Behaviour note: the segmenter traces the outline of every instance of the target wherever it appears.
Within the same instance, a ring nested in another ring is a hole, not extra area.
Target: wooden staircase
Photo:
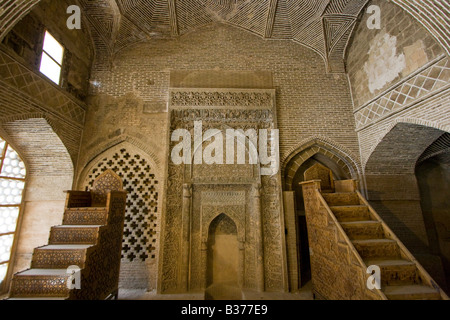
[[[51,227],[48,245],[36,248],[34,250],[30,269],[15,274],[12,280],[9,296],[9,300],[52,299],[104,299],[111,295],[117,295],[118,276],[120,261],[126,194],[121,188],[121,181],[119,190],[105,190],[104,203],[93,204],[95,198],[92,192],[68,191],[65,211],[62,225]],[[73,278],[69,278],[72,274],[68,267],[77,267],[81,282],[81,289],[71,286]],[[99,177],[100,185],[104,186],[106,181],[119,178],[107,171],[104,176]]]
[[[334,180],[331,170],[319,163],[317,163],[304,172],[305,182],[301,182],[305,206],[310,254],[313,293],[322,299],[363,299],[392,300],[448,300],[448,297],[370,205],[358,190],[356,180]],[[374,286],[374,270],[379,272],[379,286]]]
[[[363,267],[378,266],[381,272],[381,296],[391,300],[435,300],[448,299],[447,295],[443,292],[425,270],[385,223],[356,188],[356,181],[349,180],[345,181],[335,181],[337,192],[318,192],[318,199],[332,217],[328,220],[339,224],[338,228],[344,232],[349,243],[356,251],[363,263]]]

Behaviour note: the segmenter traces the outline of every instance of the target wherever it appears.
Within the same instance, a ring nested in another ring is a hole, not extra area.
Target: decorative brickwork
[[[114,70],[106,72],[94,72],[92,78],[102,84],[91,92],[98,97],[98,101],[92,101],[95,106],[88,111],[87,126],[91,129],[85,134],[93,137],[85,142],[96,147],[106,140],[120,128],[126,128],[127,134],[140,138],[145,145],[155,144],[153,151],[165,145],[165,117],[160,114],[143,113],[144,106],[167,106],[170,99],[170,70],[177,64],[180,70],[194,72],[198,70],[240,71],[263,70],[273,75],[273,85],[277,91],[276,100],[278,111],[277,119],[280,132],[280,146],[281,158],[285,157],[289,151],[301,141],[313,135],[331,138],[337,143],[346,147],[355,154],[359,153],[353,124],[354,120],[348,82],[345,77],[327,75],[323,68],[317,67],[323,63],[319,56],[308,50],[291,42],[263,41],[257,37],[246,32],[227,26],[209,26],[195,33],[190,33],[181,37],[177,41],[157,40],[148,43],[136,45],[120,52],[116,57]],[[155,155],[163,162],[165,149]],[[204,50],[196,50],[194,44],[200,46],[208,44]],[[325,87],[328,94],[323,94]],[[117,113],[110,111],[117,108]],[[320,121],[316,116],[320,113]],[[101,120],[102,126],[97,125]],[[151,122],[152,128],[147,127]]]
[[[367,104],[363,105],[355,111],[356,126],[358,131],[363,130],[364,128],[377,122],[381,119],[388,117],[393,114],[408,108],[415,104],[418,101],[436,93],[450,88],[450,63],[447,57],[442,57],[429,66],[405,79],[393,88]]]

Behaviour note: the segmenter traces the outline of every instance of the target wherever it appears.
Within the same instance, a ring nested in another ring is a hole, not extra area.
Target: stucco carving
[[[279,175],[262,178],[259,173],[259,165],[239,165],[235,164],[213,165],[175,165],[169,158],[167,175],[166,208],[164,220],[160,282],[159,290],[163,293],[204,290],[206,288],[208,233],[211,222],[222,213],[230,218],[236,226],[239,246],[239,283],[242,287],[280,291],[284,289],[284,278],[281,224],[280,179]],[[228,128],[248,130],[275,129],[276,125],[274,90],[198,89],[171,89],[171,101],[169,106],[170,124],[169,136],[174,130],[183,128],[193,133],[194,121],[202,121],[203,131],[212,128],[223,130]],[[168,145],[171,150],[178,142],[169,141]],[[183,258],[186,252],[190,252],[190,259]],[[189,220],[189,232],[185,231]],[[188,272],[191,276],[186,281]]]

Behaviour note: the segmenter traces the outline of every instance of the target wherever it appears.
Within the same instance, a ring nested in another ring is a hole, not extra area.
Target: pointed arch
[[[48,126],[51,130],[57,137],[60,142],[57,142],[63,144],[71,159],[72,165],[75,167],[76,160],[78,156],[78,148],[74,148],[75,144],[78,147],[78,144],[71,141],[73,138],[70,133],[67,132],[66,127],[67,123],[58,125],[57,121],[47,114],[39,112],[35,112],[33,113],[29,113],[13,115],[0,118],[0,128],[4,127],[4,130],[9,127],[13,127],[20,123],[24,121],[33,121],[33,119],[41,119],[46,122]],[[33,132],[34,128],[31,124],[28,128],[30,133]]]
[[[0,123],[1,130],[10,138],[11,144],[15,146],[29,168],[30,173],[35,174],[48,176],[57,175],[59,176],[63,174],[70,175],[72,180],[74,168],[73,158],[68,149],[62,140],[58,130],[53,121],[43,114],[28,114],[8,118],[7,120]]]
[[[237,235],[237,225],[234,220],[234,219],[230,217],[230,216],[223,212],[222,212],[217,215],[209,222],[208,231],[209,233],[214,230],[213,229],[217,227],[218,223],[220,223],[220,221],[225,220],[228,222],[231,222],[233,229],[234,230],[229,230],[235,232]]]
[[[359,180],[361,177],[361,169],[359,163],[354,159],[358,159],[348,149],[325,137],[316,136],[318,137],[311,137],[300,142],[297,146],[292,148],[286,157],[282,160],[282,176],[284,180],[284,184],[285,190],[292,190],[292,184],[294,177],[301,165],[314,156],[319,154],[329,159],[338,165],[346,177]]]
[[[222,284],[232,284],[238,287],[240,274],[239,265],[240,265],[239,248],[237,225],[231,217],[225,213],[222,212],[215,217],[210,223],[208,229],[208,237],[207,246],[208,250],[207,265],[206,269],[207,273],[207,286]]]
[[[429,133],[433,132],[450,132],[450,126],[443,125],[437,122],[431,121],[415,118],[405,118],[401,117],[394,120],[388,125],[374,142],[369,150],[366,154],[362,156],[362,168],[365,173],[371,170],[369,161],[374,158],[374,152],[378,149],[380,149],[380,143],[388,139],[392,139],[391,135],[395,134],[395,128],[399,129],[399,127],[421,128],[421,127]],[[400,140],[406,137],[401,134],[397,135]],[[409,137],[414,139],[414,135]],[[435,141],[434,140],[430,142],[430,144]],[[422,150],[421,154],[425,150]]]
[[[77,184],[79,189],[92,189],[95,179],[104,172],[111,170],[121,178],[123,184],[123,188],[127,193],[127,203],[125,215],[120,281],[128,286],[152,290],[156,288],[157,283],[161,213],[162,206],[161,199],[162,189],[160,172],[153,158],[135,144],[131,138],[122,137],[117,140],[103,144],[97,152],[106,145],[110,146],[87,163],[80,171]]]
[[[48,231],[50,227],[61,223],[65,202],[65,195],[63,191],[72,188],[74,171],[73,160],[68,150],[60,137],[54,129],[54,124],[47,116],[40,114],[28,114],[2,119],[0,126],[0,133],[14,148],[20,155],[26,166],[27,174],[23,200],[24,205],[20,215],[13,252],[14,257],[11,261],[9,276],[30,264],[33,247],[44,245],[48,242]]]
[[[96,146],[90,151],[85,154],[79,159],[79,163],[77,175],[77,181],[81,182],[85,177],[87,168],[97,159],[103,154],[109,150],[111,150],[122,144],[126,144],[132,147],[138,149],[142,153],[146,155],[154,168],[154,170],[160,179],[162,178],[160,174],[161,170],[162,164],[160,160],[149,146],[140,140],[134,137],[124,134],[120,136],[106,142],[104,142]]]

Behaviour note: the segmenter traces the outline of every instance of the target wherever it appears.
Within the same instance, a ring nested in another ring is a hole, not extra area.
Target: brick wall
[[[450,105],[448,101],[450,94],[450,73],[448,57],[445,51],[428,30],[411,15],[398,6],[387,1],[373,0],[368,5],[378,5],[381,10],[381,30],[370,30],[367,26],[367,20],[370,15],[365,14],[357,27],[348,51],[347,59],[348,73],[354,104],[355,125],[359,140],[361,160],[369,199],[378,212],[410,250],[414,253],[428,253],[428,242],[414,170],[417,160],[425,149],[445,131],[450,130]]]
[[[397,122],[410,122],[430,126],[444,130],[449,130],[450,118],[446,116],[450,107],[446,101],[449,95],[450,66],[445,51],[428,31],[408,13],[398,6],[383,0],[373,0],[368,5],[378,5],[381,10],[381,30],[370,30],[367,26],[367,20],[370,15],[365,14],[356,30],[348,50],[347,64],[354,105],[355,124],[358,135],[361,153],[361,160],[364,167],[375,147]]]
[[[283,41],[264,41],[258,37],[231,27],[214,25],[206,27],[198,31],[173,40],[156,40],[145,44],[135,45],[119,53],[116,58],[113,70],[106,72],[97,72],[92,75],[92,79],[98,82],[98,87],[94,89],[94,94],[105,94],[117,98],[131,93],[142,101],[149,111],[153,105],[156,110],[161,110],[156,106],[165,105],[168,100],[168,94],[170,70],[200,70],[269,71],[273,73],[274,85],[277,90],[278,121],[281,135],[281,152],[282,156],[291,147],[311,136],[323,135],[343,145],[356,153],[358,149],[351,111],[351,100],[346,76],[326,74],[322,59],[315,53],[295,43]],[[160,136],[161,143],[165,143],[164,136]],[[122,127],[131,127],[125,123]]]
[[[99,153],[99,145],[107,145],[127,137],[145,146],[153,153],[152,158],[164,168],[167,157],[166,143],[167,139],[167,113],[160,111],[166,111],[169,93],[171,71],[215,70],[220,71],[248,71],[256,75],[260,74],[266,78],[266,72],[271,72],[277,96],[277,114],[280,131],[280,149],[282,158],[302,141],[306,141],[311,137],[322,136],[356,154],[358,149],[352,112],[352,104],[346,76],[326,74],[323,59],[312,51],[292,42],[282,41],[266,41],[248,32],[224,25],[212,25],[172,40],[157,40],[132,46],[119,52],[115,59],[113,68],[107,72],[98,71],[92,74],[92,79],[97,85],[92,87],[93,95],[89,102],[82,148],[85,153],[81,156],[80,165],[86,163]],[[122,273],[122,283],[126,283],[126,275],[131,273]],[[162,177],[166,176],[164,171],[156,173]],[[136,281],[130,277],[130,286]]]
[[[30,268],[31,256],[34,248],[48,243],[50,226],[61,224],[64,210],[65,198],[63,191],[72,188],[74,170],[78,157],[85,117],[85,105],[83,101],[87,93],[91,59],[89,38],[86,33],[68,30],[64,19],[68,1],[43,1],[5,36],[0,46],[0,135],[13,145],[22,157],[27,166],[27,179],[24,193],[23,206],[19,219],[21,228],[16,243],[15,258],[13,268],[10,273]],[[43,35],[46,28],[65,46],[65,60],[63,64],[63,86],[57,86],[39,72]]]
[[[368,5],[379,5],[381,12],[381,30],[369,29],[366,23],[371,14],[364,14],[354,34],[348,50],[347,67],[351,85],[355,108],[360,107],[429,62],[444,54],[445,50],[441,47],[430,33],[409,14],[398,6],[384,0],[371,0]],[[370,86],[371,81],[380,80],[379,85]],[[396,73],[391,73],[392,69],[398,69]]]
[[[71,189],[73,180],[73,163],[67,150],[61,140],[46,120],[41,118],[30,119],[11,121],[0,126],[0,133],[19,153],[26,165],[26,182],[23,200],[23,207],[19,220],[20,229],[19,236],[15,241],[17,243],[13,268],[14,273],[30,268],[31,258],[34,248],[47,244],[51,226],[62,224],[65,201],[65,195],[63,191]]]

